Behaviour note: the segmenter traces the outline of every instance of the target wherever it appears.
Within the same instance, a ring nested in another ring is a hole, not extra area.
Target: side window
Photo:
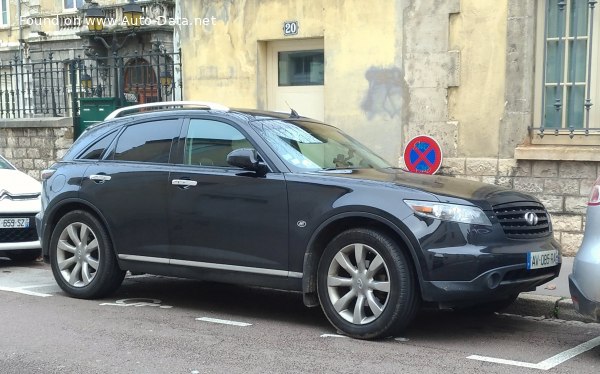
[[[147,122],[134,125],[127,127],[118,140],[113,155],[114,160],[160,163],[168,163],[171,148],[174,138],[178,137],[180,130],[180,119],[166,120]]]
[[[227,162],[227,156],[231,151],[241,148],[254,148],[251,144],[240,131],[228,124],[218,121],[199,119],[191,119],[185,143],[184,164],[191,165],[213,166],[220,167],[230,167]]]
[[[110,134],[104,137],[97,141],[85,150],[78,158],[79,159],[97,160],[100,159],[105,150],[112,142],[116,136],[117,132],[115,131]]]

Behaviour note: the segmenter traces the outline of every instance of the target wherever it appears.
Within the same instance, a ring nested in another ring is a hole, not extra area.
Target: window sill
[[[531,143],[534,145],[554,145],[577,146],[600,146],[600,133],[597,132],[597,128],[593,130],[596,132],[591,132],[587,135],[581,133],[581,132],[573,134],[572,138],[568,132],[562,132],[556,135],[552,129],[547,129],[543,137],[537,132],[531,134]]]
[[[547,160],[578,161],[600,161],[600,145],[586,145],[576,144],[573,138],[571,145],[559,145],[555,144],[547,145],[534,145],[520,146],[515,149],[515,159],[522,160]],[[547,135],[543,138],[551,136],[554,137],[554,135]]]

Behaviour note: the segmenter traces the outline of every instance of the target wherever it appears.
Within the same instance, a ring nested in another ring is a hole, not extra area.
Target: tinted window
[[[165,163],[169,162],[169,156],[172,143],[174,138],[178,137],[180,129],[179,119],[167,120],[148,122],[138,124],[127,127],[118,140],[114,153],[114,160]]]
[[[78,158],[81,159],[86,159],[95,160],[100,159],[101,155],[103,154],[105,150],[111,143],[116,136],[117,132],[113,132],[97,141],[93,144]]]
[[[226,160],[229,153],[235,149],[244,148],[253,148],[251,144],[239,130],[228,124],[221,122],[211,120],[191,119],[185,144],[184,163],[191,165],[196,165],[226,167],[230,167]]]

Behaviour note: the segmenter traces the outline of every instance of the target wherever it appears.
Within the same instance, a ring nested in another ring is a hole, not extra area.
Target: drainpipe
[[[19,51],[19,58],[22,62],[23,54],[23,29],[21,19],[21,0],[17,0],[17,15],[18,31]]]

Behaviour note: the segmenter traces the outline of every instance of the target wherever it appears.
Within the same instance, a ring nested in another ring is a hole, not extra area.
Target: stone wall
[[[563,245],[563,254],[569,256],[575,256],[582,241],[588,197],[596,178],[600,171],[600,162],[552,161],[503,159],[488,158],[448,158],[443,160],[443,166],[440,170],[440,174],[447,175],[499,185],[536,196],[544,204],[551,215],[555,238]]]
[[[72,118],[40,118],[36,119],[0,120],[0,153],[18,168],[36,179],[40,179],[40,172],[62,157],[71,145],[73,140]]]

